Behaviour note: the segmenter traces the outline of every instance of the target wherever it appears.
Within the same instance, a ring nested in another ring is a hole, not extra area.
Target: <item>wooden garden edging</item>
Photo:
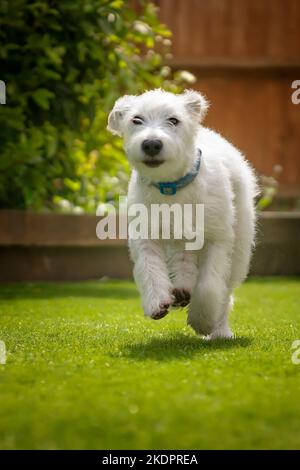
[[[130,278],[132,274],[132,266],[129,258],[126,240],[99,240],[96,235],[96,226],[100,219],[92,215],[70,215],[47,213],[33,213],[14,210],[0,210],[0,281],[69,280],[96,279],[105,276],[116,278]],[[252,263],[251,274],[260,275],[295,275],[300,274],[300,212],[264,212],[259,217],[257,241],[257,245]]]

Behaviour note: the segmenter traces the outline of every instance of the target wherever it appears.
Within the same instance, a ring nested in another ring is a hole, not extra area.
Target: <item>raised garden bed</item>
[[[0,210],[0,254],[1,260],[0,281],[43,280],[73,280],[94,279],[106,276],[113,278],[130,278],[132,274],[132,266],[129,258],[126,240],[99,240],[96,236],[96,226],[100,218],[92,215],[67,215],[48,213],[34,213],[10,210]],[[257,245],[252,263],[251,274],[260,275],[295,275],[300,274],[300,212],[264,212],[259,215]]]

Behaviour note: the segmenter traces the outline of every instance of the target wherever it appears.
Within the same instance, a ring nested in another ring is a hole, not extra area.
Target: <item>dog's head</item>
[[[177,95],[159,89],[146,92],[139,96],[131,96],[127,95],[117,100],[108,118],[108,129],[113,133],[123,137],[125,150],[129,160],[139,173],[144,175],[151,179],[164,179],[171,176],[175,177],[179,176],[188,169],[195,156],[195,140],[199,124],[202,120],[208,108],[208,104],[205,98],[197,91],[187,90],[181,94]]]

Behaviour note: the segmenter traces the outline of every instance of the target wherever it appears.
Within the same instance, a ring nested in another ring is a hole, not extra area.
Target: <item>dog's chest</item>
[[[187,187],[183,188],[177,190],[175,194],[167,195],[169,194],[162,194],[158,188],[154,187],[147,187],[142,189],[140,195],[145,204],[149,205],[154,204],[166,204],[169,206],[176,204],[184,205],[185,204],[192,204],[192,205],[204,203],[204,196],[203,192],[196,181]]]
[[[149,224],[152,232],[158,234],[160,239],[164,238],[172,240],[178,240],[178,234],[183,241],[191,238],[189,233],[204,230],[204,209],[202,191],[197,190],[197,185],[190,185],[190,187],[179,190],[173,195],[164,195],[156,188],[147,188],[147,191],[143,191],[142,199],[148,210]]]

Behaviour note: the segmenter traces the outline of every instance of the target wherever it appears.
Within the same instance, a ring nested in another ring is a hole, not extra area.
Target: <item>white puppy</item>
[[[188,323],[197,332],[211,339],[219,337],[232,338],[232,333],[228,325],[228,315],[233,305],[233,291],[247,276],[255,232],[255,216],[254,199],[257,193],[256,179],[252,170],[239,151],[217,133],[200,125],[209,107],[205,98],[197,92],[190,90],[178,95],[156,89],[137,96],[125,96],[117,100],[108,120],[108,129],[124,138],[125,150],[133,169],[128,194],[128,204],[142,203],[148,206],[153,203],[204,204],[205,239],[203,249],[196,251],[185,251],[185,240],[129,240],[130,251],[134,264],[134,277],[140,292],[145,314],[155,319],[162,318],[171,306],[181,306],[189,304]],[[184,179],[184,184],[178,186],[175,194],[160,190],[157,183],[182,181],[192,170],[194,177]],[[200,168],[197,167],[200,153],[201,157]]]

